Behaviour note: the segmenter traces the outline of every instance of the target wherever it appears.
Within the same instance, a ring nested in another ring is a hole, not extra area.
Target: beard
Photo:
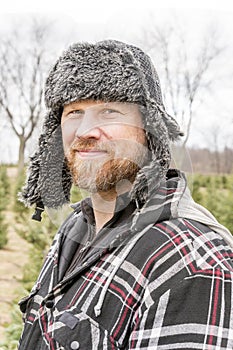
[[[101,192],[106,192],[128,183],[133,183],[139,170],[140,170],[147,158],[148,150],[146,146],[136,141],[122,139],[122,140],[103,142],[97,142],[94,140],[81,140],[73,143],[66,153],[66,161],[72,176],[73,182],[75,185],[92,193]],[[77,151],[86,150],[91,150],[91,149],[105,152],[103,157],[100,157],[96,159],[81,159],[79,156]]]

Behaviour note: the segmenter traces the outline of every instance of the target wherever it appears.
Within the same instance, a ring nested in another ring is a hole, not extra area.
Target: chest
[[[37,322],[41,330],[45,337],[65,348],[69,348],[67,344],[71,341],[78,341],[82,349],[90,349],[92,345],[85,344],[85,341],[97,342],[107,346],[106,349],[112,349],[113,344],[117,350],[122,347],[128,339],[132,326],[132,321],[139,304],[143,296],[145,287],[147,280],[140,267],[135,265],[129,258],[122,261],[122,254],[124,254],[124,248],[119,248],[110,253],[104,254],[87,268],[80,266],[80,272],[76,274],[68,283],[54,285],[57,266],[55,261],[50,265],[41,281],[41,285],[40,289],[30,301],[27,307],[27,322]]]

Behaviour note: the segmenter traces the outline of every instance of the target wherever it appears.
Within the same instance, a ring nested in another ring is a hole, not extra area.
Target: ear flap
[[[71,181],[71,177],[67,168],[64,155],[62,140],[61,126],[59,125],[53,132],[47,142],[47,146],[41,154],[40,162],[41,162],[40,172],[38,182],[38,186],[40,190],[41,199],[45,207],[58,208],[70,201],[69,200],[70,196]]]
[[[184,133],[181,131],[179,126],[176,120],[170,115],[165,111],[162,111],[162,115],[163,119],[168,131],[168,135],[170,140],[173,141],[175,141],[180,138],[178,137],[184,136]]]
[[[38,187],[38,181],[40,173],[40,168],[39,151],[36,151],[34,155],[30,157],[30,165],[28,169],[28,173],[27,177],[26,182],[22,190],[18,195],[19,200],[23,202],[26,206],[30,206],[41,201],[41,198],[40,193]],[[44,135],[39,138],[42,139]]]
[[[19,196],[20,200],[24,202],[28,206],[40,203],[40,207],[45,206],[56,208],[60,207],[64,204],[69,202],[71,183],[71,177],[66,164],[63,150],[60,120],[60,110],[50,110],[46,116],[42,134],[39,139],[38,149],[34,155],[31,158],[26,184]]]

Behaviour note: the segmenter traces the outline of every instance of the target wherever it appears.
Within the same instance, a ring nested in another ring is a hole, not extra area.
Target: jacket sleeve
[[[202,270],[184,279],[175,286],[165,292],[159,297],[156,292],[156,279],[148,285],[143,302],[135,314],[131,333],[128,345],[125,349],[154,349],[158,350],[183,349],[188,349],[229,350],[233,348],[233,273],[225,270],[215,269],[210,269],[206,270]]]

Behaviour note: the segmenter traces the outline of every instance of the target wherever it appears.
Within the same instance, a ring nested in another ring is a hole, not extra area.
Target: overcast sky
[[[233,16],[232,1],[228,0],[215,1],[203,0],[181,0],[164,0],[160,1],[152,0],[137,1],[133,0],[111,0],[83,1],[78,0],[70,1],[46,1],[42,0],[34,1],[7,1],[1,4],[0,15],[0,35],[7,33],[11,26],[13,21],[19,25],[23,21],[28,19],[31,15],[35,15],[56,21],[56,30],[58,37],[59,50],[62,50],[73,41],[94,41],[109,38],[135,43],[142,30],[151,25],[151,21],[168,24],[172,17],[177,16],[191,34],[198,39],[207,22],[216,21],[221,34],[228,46],[228,52],[226,56],[226,74],[230,73],[233,78]],[[223,129],[229,134],[229,130],[232,126],[232,117],[233,101],[232,86],[230,82],[226,82],[224,86],[220,86],[219,93],[214,97],[215,103],[209,108],[208,115],[200,115],[193,128],[190,144],[195,145],[206,146],[208,133],[203,134],[203,127],[208,128],[209,123],[214,123],[221,115]],[[5,138],[1,132],[0,160],[3,161],[9,158],[14,162],[17,158],[17,142],[8,134],[4,129]]]

